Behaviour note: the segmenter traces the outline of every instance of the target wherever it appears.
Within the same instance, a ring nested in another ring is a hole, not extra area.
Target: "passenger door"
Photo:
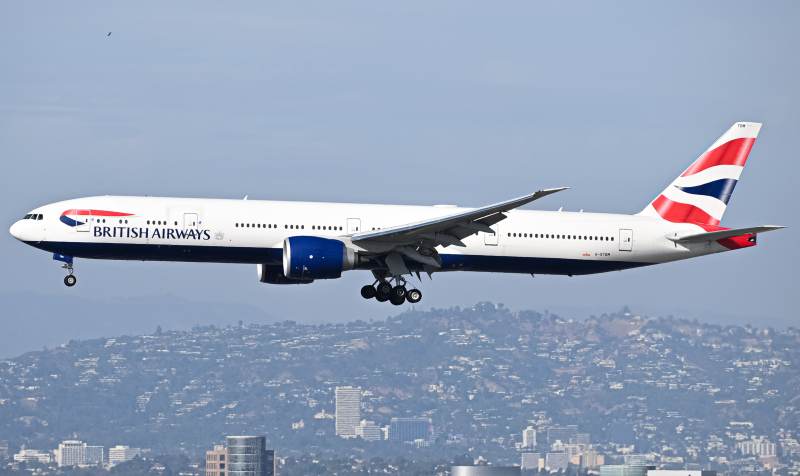
[[[361,231],[360,219],[354,218],[349,218],[351,219],[347,219],[347,234],[352,234],[357,233]]]
[[[632,251],[632,230],[628,229],[620,229],[619,240],[619,251]]]
[[[492,230],[494,230],[494,233],[484,233],[485,237],[485,245],[495,246],[498,245],[499,237],[499,223],[491,226]]]
[[[71,217],[76,223],[76,231],[81,232],[89,232],[92,227],[92,219],[91,210],[75,210],[75,215]]]

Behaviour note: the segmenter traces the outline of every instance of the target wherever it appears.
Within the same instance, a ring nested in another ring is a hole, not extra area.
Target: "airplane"
[[[415,287],[409,289],[406,276],[461,271],[576,276],[624,270],[756,246],[757,234],[782,228],[774,225],[731,229],[718,226],[760,129],[761,123],[737,122],[643,210],[634,215],[517,209],[568,187],[545,189],[514,199],[475,209],[449,205],[415,206],[214,199],[101,196],[62,201],[36,208],[12,225],[10,233],[21,242],[51,253],[67,271],[65,285],[75,286],[74,258],[95,259],[256,264],[259,281],[272,284],[309,284],[316,280],[340,278],[344,271],[370,270],[374,280],[361,288],[362,297],[396,305],[420,302],[423,293]]]

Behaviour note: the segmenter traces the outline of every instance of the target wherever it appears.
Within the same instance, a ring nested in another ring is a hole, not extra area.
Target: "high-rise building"
[[[430,434],[432,433],[430,420],[418,418],[392,418],[390,422],[389,439],[393,441],[408,442],[413,442],[420,439],[424,440],[429,438]]]
[[[776,456],[776,444],[770,442],[762,437],[751,437],[751,441],[744,441],[736,444],[736,449],[744,455],[755,455],[761,458]]]
[[[539,460],[542,456],[538,453],[522,453],[521,466],[521,470],[539,470]]]
[[[215,445],[214,450],[206,452],[206,476],[226,476],[227,470],[227,452],[223,445]]]
[[[89,465],[93,465],[102,464],[104,459],[104,447],[100,446],[86,446],[85,453],[85,460],[83,464]]]
[[[546,460],[545,465],[551,473],[560,470],[564,471],[568,468],[569,462],[569,455],[565,453],[546,453]]]
[[[594,468],[598,466],[598,462],[597,459],[598,455],[595,450],[588,449],[584,451],[582,457],[581,466],[584,468]]]
[[[362,420],[359,426],[356,427],[356,436],[360,436],[362,438],[367,441],[374,441],[381,440],[381,429],[372,421]]]
[[[84,463],[85,459],[85,445],[83,442],[76,440],[67,440],[59,444],[58,453],[58,461],[57,459],[58,466],[76,466]]]
[[[532,426],[528,426],[523,432],[523,448],[532,448],[536,447],[536,430]]]
[[[653,466],[631,465],[605,465],[600,467],[600,476],[647,476],[649,470],[655,469]]]
[[[74,466],[99,464],[103,462],[103,446],[88,446],[87,444],[77,440],[66,440],[60,444],[57,453],[57,462],[59,466]]]
[[[275,454],[274,450],[266,450],[266,436],[234,436],[227,438],[227,468],[228,476],[274,476],[276,471],[275,464]]]
[[[568,425],[565,427],[552,427],[548,429],[548,445],[551,446],[557,442],[555,441],[560,441],[564,444],[568,444],[577,439],[578,431],[578,425]]]
[[[135,456],[141,456],[141,448],[132,448],[128,446],[121,446],[119,445],[113,448],[109,448],[108,453],[108,461],[112,464],[116,464],[132,460]]]
[[[336,435],[345,438],[349,438],[356,437],[356,428],[360,423],[361,387],[343,386],[345,387],[336,387],[335,391],[336,403],[336,412],[335,417]]]

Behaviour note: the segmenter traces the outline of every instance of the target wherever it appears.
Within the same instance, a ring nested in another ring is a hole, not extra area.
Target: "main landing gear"
[[[69,274],[64,278],[64,282],[66,286],[71,287],[75,285],[77,281],[76,275],[75,277],[73,273],[74,272],[73,263],[65,263],[61,268],[67,269]]]
[[[361,288],[361,296],[366,299],[370,299],[374,297],[377,301],[382,302],[389,301],[394,305],[398,306],[407,301],[410,303],[416,303],[420,301],[422,297],[422,293],[418,289],[406,290],[407,281],[401,277],[395,277],[396,286],[394,286],[388,281],[384,279],[379,279],[372,285],[367,285]]]

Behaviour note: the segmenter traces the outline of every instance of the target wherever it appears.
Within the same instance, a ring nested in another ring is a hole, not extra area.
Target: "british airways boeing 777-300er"
[[[122,260],[242,263],[256,264],[260,282],[274,284],[308,284],[315,280],[339,278],[345,270],[370,270],[375,279],[360,290],[363,297],[397,305],[420,302],[421,290],[409,288],[405,276],[455,271],[569,275],[582,275],[622,270],[755,246],[757,234],[783,227],[761,226],[733,229],[718,226],[762,124],[742,122],[735,124],[640,213],[633,215],[517,210],[521,206],[565,189],[546,189],[511,200],[476,209],[447,206],[411,206],[208,199],[105,196],[74,199],[46,205],[31,211],[11,227],[11,235],[29,245],[54,254],[67,270],[66,286],[74,286],[73,258]]]

